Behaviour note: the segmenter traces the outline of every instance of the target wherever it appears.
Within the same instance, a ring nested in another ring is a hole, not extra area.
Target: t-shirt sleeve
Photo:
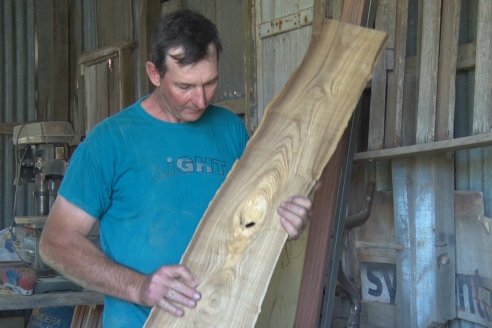
[[[96,144],[95,140],[88,138],[78,146],[70,160],[66,174],[63,179],[58,193],[68,201],[86,212],[98,220],[109,206],[111,193],[111,180],[113,176],[111,160],[105,157],[109,152],[101,153],[103,146]]]

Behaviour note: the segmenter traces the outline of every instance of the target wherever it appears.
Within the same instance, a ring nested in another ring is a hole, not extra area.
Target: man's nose
[[[193,93],[193,98],[192,100],[194,105],[199,108],[202,109],[206,107],[207,100],[206,99],[205,89],[202,87],[196,87]]]

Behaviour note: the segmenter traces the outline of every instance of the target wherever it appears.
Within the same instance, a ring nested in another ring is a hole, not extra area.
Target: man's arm
[[[196,307],[196,301],[200,299],[200,295],[196,289],[196,281],[189,271],[182,265],[162,267],[153,274],[146,276],[122,266],[112,261],[103,254],[101,250],[88,239],[88,235],[97,220],[84,211],[65,200],[62,196],[58,196],[43,230],[40,243],[40,253],[45,263],[75,282],[84,287],[138,304],[149,306],[157,305],[169,312],[178,316],[183,314],[183,310],[175,305],[184,305],[191,308]]]

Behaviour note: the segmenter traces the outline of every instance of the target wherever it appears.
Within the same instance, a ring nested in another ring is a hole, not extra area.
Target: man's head
[[[182,9],[162,17],[153,33],[151,40],[151,61],[160,72],[161,77],[163,77],[167,69],[166,65],[167,55],[176,60],[179,65],[187,65],[195,63],[203,59],[209,55],[210,45],[214,46],[218,61],[222,47],[217,28],[212,22],[203,16],[190,10]],[[171,49],[175,50],[170,52]]]
[[[152,38],[152,50],[151,61],[146,62],[146,69],[150,80],[155,87],[152,96],[154,106],[148,106],[147,111],[159,119],[171,122],[190,122],[198,120],[203,114],[215,95],[218,83],[218,61],[221,45],[215,25],[201,15],[188,10],[180,10],[162,18]]]

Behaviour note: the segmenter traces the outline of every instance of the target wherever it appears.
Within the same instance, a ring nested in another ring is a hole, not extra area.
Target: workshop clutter
[[[32,295],[37,281],[36,274],[35,270],[25,264],[13,263],[9,265],[4,263],[0,269],[1,275],[2,285],[7,287],[11,289],[14,293],[24,295]]]

